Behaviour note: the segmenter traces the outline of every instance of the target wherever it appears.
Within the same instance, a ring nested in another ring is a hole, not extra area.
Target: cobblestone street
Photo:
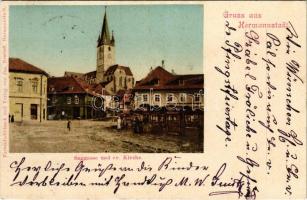
[[[202,152],[203,146],[202,148],[203,143],[190,139],[186,136],[182,137],[176,135],[162,134],[136,134],[129,130],[123,130],[119,132],[113,128],[114,122],[110,121],[94,121],[83,120],[79,121],[72,121],[72,128],[70,132],[67,129],[67,121],[47,121],[40,123],[36,122],[10,123],[10,152],[15,153],[19,152],[32,153],[59,153],[86,152],[90,153],[111,152],[117,153],[136,152],[140,153],[161,152]]]

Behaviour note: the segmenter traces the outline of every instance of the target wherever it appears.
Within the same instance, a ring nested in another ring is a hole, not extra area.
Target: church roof
[[[96,70],[94,71],[92,71],[84,74],[84,76],[95,78],[96,76]]]
[[[105,73],[105,75],[110,75],[114,74],[114,72],[118,69],[123,69],[125,71],[126,75],[133,76],[133,75],[129,67],[122,66],[115,64],[117,65],[113,65],[109,67]]]
[[[113,75],[117,68],[118,69],[123,69],[125,71],[126,75],[131,76],[133,76],[132,72],[130,68],[125,66],[121,66],[117,64],[115,65],[113,65],[108,68],[107,71],[105,71],[104,75]],[[96,76],[96,70],[94,71],[92,71],[84,74],[83,76],[85,76],[95,78]]]
[[[9,58],[9,71],[12,72],[33,73],[31,74],[43,74],[47,76],[49,76],[48,73],[47,73],[43,70],[25,61],[18,58]]]

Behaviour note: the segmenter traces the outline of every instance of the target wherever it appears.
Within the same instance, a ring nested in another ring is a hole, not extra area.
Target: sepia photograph
[[[9,9],[9,126],[9,152],[15,153],[203,153],[204,145],[204,86],[203,57],[203,5],[59,5],[12,5]]]

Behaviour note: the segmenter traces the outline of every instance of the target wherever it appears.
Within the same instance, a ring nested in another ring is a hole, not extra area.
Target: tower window
[[[108,47],[108,50],[111,51],[111,47]]]

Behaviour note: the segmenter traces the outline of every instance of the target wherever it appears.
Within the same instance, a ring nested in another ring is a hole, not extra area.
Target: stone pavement
[[[123,130],[119,132],[111,127],[115,125],[115,123],[111,121],[104,121],[76,120],[71,123],[72,128],[70,132],[67,129],[67,121],[46,121],[41,123],[37,122],[10,123],[10,152],[15,153],[71,153],[101,153],[105,152],[120,153],[154,153],[167,152],[171,153],[184,152],[202,152],[203,147],[201,142],[191,140],[187,137],[180,137],[175,135],[161,134],[135,134],[128,130]]]

